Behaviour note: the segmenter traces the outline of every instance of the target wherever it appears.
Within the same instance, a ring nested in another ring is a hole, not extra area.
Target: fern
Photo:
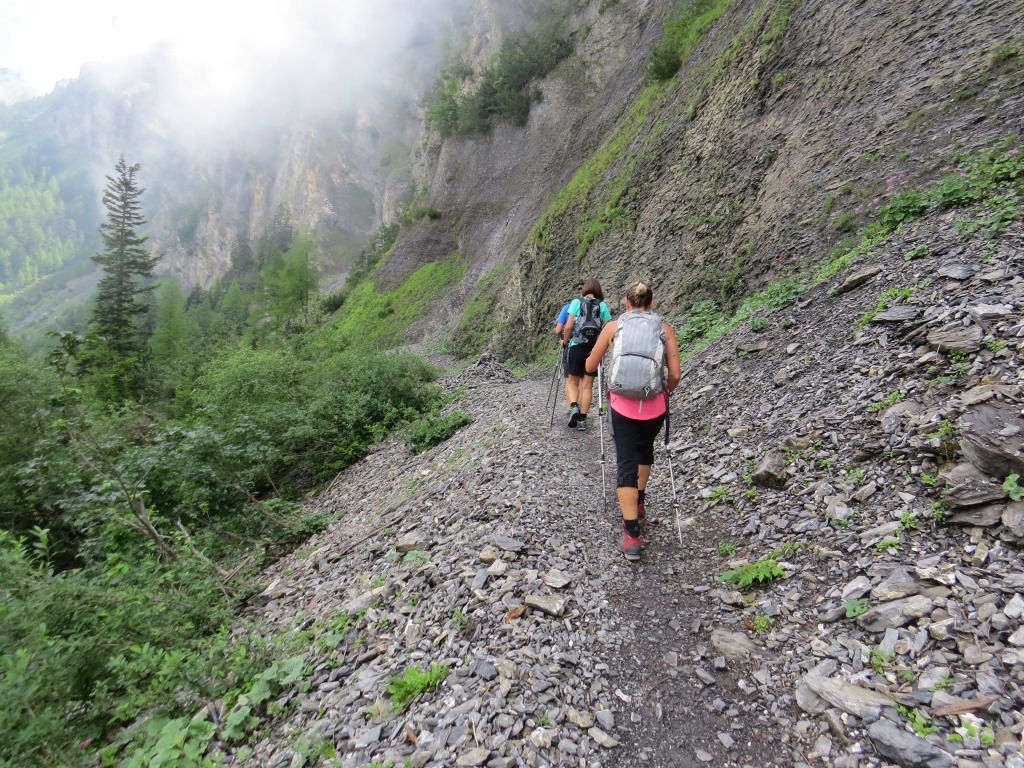
[[[724,573],[719,577],[720,581],[744,588],[749,586],[756,582],[760,584],[768,583],[784,576],[786,571],[775,560],[765,559],[730,570]]]

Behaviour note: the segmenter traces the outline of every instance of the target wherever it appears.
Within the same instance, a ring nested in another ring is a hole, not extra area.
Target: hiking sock
[[[570,409],[578,407],[578,402],[572,402],[570,405]]]
[[[644,505],[645,501],[645,490],[638,490],[638,505]]]
[[[641,528],[638,520],[624,520],[624,527],[628,535],[635,538],[641,536]]]

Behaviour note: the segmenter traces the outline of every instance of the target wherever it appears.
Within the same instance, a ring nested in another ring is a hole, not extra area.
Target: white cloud
[[[436,12],[438,1],[378,0],[370,5],[361,0],[254,0],[247,2],[216,0],[180,0],[172,4],[158,4],[145,0],[111,2],[107,0],[4,0],[0,5],[0,67],[14,70],[43,93],[50,91],[58,80],[77,77],[82,64],[94,61],[119,61],[161,47],[186,77],[198,76],[189,86],[205,85],[210,100],[238,90],[241,80],[262,72],[317,73],[325,63],[338,64],[333,54],[376,37],[384,48],[400,41],[414,18]]]
[[[0,6],[0,68],[13,70],[40,92],[49,92],[58,80],[76,77],[83,62],[105,58],[111,52],[113,11],[112,3],[88,0],[5,0]]]

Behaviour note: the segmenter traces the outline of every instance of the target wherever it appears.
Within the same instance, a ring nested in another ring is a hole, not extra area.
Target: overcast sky
[[[176,0],[172,3],[147,0],[0,0],[0,67],[16,72],[41,94],[51,92],[58,81],[78,77],[83,64],[100,61],[109,65],[89,70],[117,94],[150,93],[154,96],[146,131],[170,137],[188,149],[217,151],[228,142],[257,141],[284,118],[300,113],[308,117],[333,115],[350,106],[363,105],[363,96],[388,91],[409,99],[424,91],[440,48],[440,29],[446,25],[453,0]]]
[[[216,80],[229,80],[255,65],[267,66],[268,62],[314,56],[317,46],[345,44],[376,37],[384,43],[397,37],[413,22],[411,8],[425,14],[437,9],[437,2],[387,2],[359,0],[178,0],[172,3],[158,3],[147,0],[0,0],[0,67],[15,71],[41,93],[50,92],[58,80],[77,77],[83,63],[117,58],[149,50],[161,42],[170,47],[182,65]]]

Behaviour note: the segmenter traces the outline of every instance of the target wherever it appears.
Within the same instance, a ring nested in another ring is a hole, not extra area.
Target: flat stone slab
[[[974,353],[981,348],[983,333],[980,327],[976,325],[966,326],[957,325],[931,330],[927,336],[927,343],[940,352],[953,352]]]
[[[543,578],[544,582],[549,586],[557,589],[567,586],[572,583],[572,579],[568,574],[552,568]]]
[[[554,596],[540,595],[527,595],[524,600],[526,605],[539,610],[552,617],[559,618],[564,615],[567,601],[566,598]]]
[[[594,726],[587,731],[591,738],[602,747],[610,749],[619,745],[619,741],[618,741],[605,732],[600,728]]]
[[[961,449],[969,461],[983,473],[993,478],[1003,478],[1015,473],[1024,477],[1024,419],[1018,407],[1007,403],[989,401],[970,408],[957,422]]]
[[[858,618],[858,623],[867,630],[873,632],[882,632],[887,629],[901,627],[910,622],[929,614],[934,607],[933,600],[921,595],[915,595],[901,599],[890,601],[870,609]]]
[[[497,532],[494,536],[494,544],[500,549],[506,551],[518,553],[526,548],[526,544],[517,539]]]
[[[860,270],[849,276],[839,285],[832,290],[833,295],[840,295],[850,291],[866,283],[872,278],[881,273],[881,267],[874,266]]]
[[[956,280],[964,280],[968,279],[976,274],[976,269],[968,265],[960,263],[948,263],[940,266],[937,270],[937,274],[943,277]]]
[[[811,712],[823,712],[830,705],[861,718],[871,720],[879,717],[883,708],[892,706],[891,698],[882,694],[842,680],[810,674],[803,679],[802,684],[807,689],[799,699],[802,707]],[[814,693],[814,697],[807,697],[807,691]]]
[[[954,764],[952,755],[908,731],[890,720],[880,720],[868,726],[868,735],[879,754],[902,766],[912,766],[916,768],[951,768]]]
[[[760,648],[744,633],[715,629],[711,635],[711,643],[718,653],[731,659],[740,660],[760,654]]]
[[[897,305],[877,314],[870,322],[880,324],[890,324],[906,322],[916,319],[921,313],[921,308],[909,305]]]

